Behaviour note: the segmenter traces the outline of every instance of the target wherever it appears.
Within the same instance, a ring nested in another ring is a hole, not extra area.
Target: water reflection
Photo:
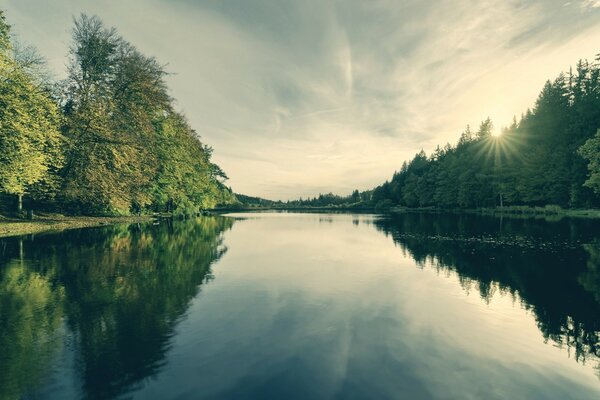
[[[61,346],[67,346],[70,354],[76,354],[72,371],[76,371],[74,397],[111,398],[134,389],[142,381],[157,374],[163,366],[175,325],[184,316],[190,301],[197,295],[200,285],[212,278],[210,266],[224,254],[221,233],[231,227],[234,220],[221,217],[211,217],[189,222],[166,222],[156,225],[149,224],[69,231],[60,234],[1,240],[0,249],[0,398],[18,398],[28,393],[33,396],[38,386],[44,386],[50,396],[53,388],[52,369],[64,351]],[[55,385],[65,385],[63,378]]]
[[[430,265],[441,270],[450,270],[456,272],[464,289],[470,291],[475,288],[486,302],[490,300],[496,290],[508,293],[520,301],[523,307],[533,312],[538,326],[544,337],[561,346],[565,346],[577,361],[585,363],[591,359],[597,363],[600,355],[600,229],[596,221],[576,220],[565,219],[558,221],[510,219],[464,215],[405,214],[376,221],[376,228],[388,235],[421,266]]]
[[[407,214],[385,219],[370,215],[258,213],[141,225],[117,226],[0,240],[0,399],[27,398],[273,398],[505,398],[594,398],[600,390],[591,365],[597,365],[600,324],[600,228],[594,220],[532,221],[471,216]],[[551,345],[565,347],[576,362]],[[218,259],[215,282],[210,268]]]
[[[64,289],[54,285],[52,273],[47,274],[27,269],[21,260],[11,260],[3,265],[1,269],[0,294],[0,360],[0,399],[18,398],[24,388],[31,387],[40,381],[50,367],[55,347],[62,343],[55,334],[60,326],[63,313]]]

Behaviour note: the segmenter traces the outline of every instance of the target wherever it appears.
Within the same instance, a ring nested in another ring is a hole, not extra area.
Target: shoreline
[[[217,215],[236,212],[265,212],[272,211],[279,212],[354,213],[358,214],[373,213],[383,215],[393,215],[411,213],[441,214],[446,213],[461,215],[465,214],[523,219],[559,219],[563,218],[600,219],[600,209],[563,209],[555,207],[512,207],[502,208],[457,209],[413,208],[393,207],[386,210],[376,210],[372,208],[330,207],[292,207],[288,208],[278,207],[239,207],[227,209],[213,209],[209,211]],[[59,232],[64,230],[103,226],[124,223],[148,222],[166,215],[116,216],[66,216],[61,214],[39,213],[34,220],[26,220],[0,216],[0,238],[50,232]]]
[[[59,214],[41,214],[32,220],[24,220],[0,216],[0,238],[50,232],[59,232],[64,230],[103,226],[124,223],[148,222],[156,219],[156,216],[149,215],[135,216],[119,216],[113,217],[91,216],[66,216]]]
[[[233,212],[257,212],[276,211],[280,212],[284,211],[291,212],[326,212],[355,213],[359,214],[370,213],[385,215],[393,215],[411,213],[442,214],[465,214],[502,217],[515,218],[561,218],[565,217],[572,218],[595,219],[600,218],[600,209],[565,209],[553,206],[541,207],[519,206],[509,206],[502,208],[452,209],[445,209],[429,207],[421,208],[395,207],[381,210],[371,207],[365,207],[357,208],[349,207],[332,207],[238,207],[213,209],[209,211],[218,214],[223,214]]]
[[[402,207],[392,208],[385,214],[421,213],[440,214],[438,213],[467,214],[485,216],[514,218],[525,219],[538,219],[542,218],[551,219],[569,218],[592,219],[596,219],[600,218],[600,209],[565,209],[554,206],[539,207],[521,206],[509,206],[501,208],[497,207],[493,208],[459,209],[412,208],[404,208]]]

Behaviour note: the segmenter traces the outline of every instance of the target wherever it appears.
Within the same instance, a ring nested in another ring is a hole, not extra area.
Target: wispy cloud
[[[354,188],[366,189],[386,179],[419,149],[432,150],[437,143],[455,142],[466,123],[475,124],[490,115],[497,125],[504,125],[532,104],[544,82],[577,60],[600,52],[600,5],[599,1],[512,0],[492,0],[484,2],[437,0],[432,1],[350,0],[342,2],[330,0],[266,1],[134,0],[123,2],[104,0],[56,0],[50,3],[31,0],[7,0],[8,17],[22,38],[40,47],[57,71],[63,71],[71,17],[81,12],[96,13],[146,53],[156,56],[176,74],[169,78],[175,98],[206,142],[215,147],[215,158],[229,174],[234,190],[277,199],[313,195],[321,191],[348,192]]]
[[[600,0],[585,0],[582,2],[582,6],[585,8],[599,8],[600,6]]]

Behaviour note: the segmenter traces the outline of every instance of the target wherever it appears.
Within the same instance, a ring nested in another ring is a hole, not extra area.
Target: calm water
[[[596,221],[537,221],[449,215],[406,215],[388,219],[368,215],[259,213],[142,225],[116,226],[0,240],[0,399],[26,398],[243,399],[462,399],[477,398],[546,399],[600,399],[600,224]]]

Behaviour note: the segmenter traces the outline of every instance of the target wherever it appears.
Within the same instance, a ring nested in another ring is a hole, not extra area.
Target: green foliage
[[[600,194],[600,130],[598,130],[595,136],[587,140],[579,149],[579,154],[589,162],[588,167],[590,175],[584,184],[594,190],[594,192]]]
[[[57,173],[63,162],[62,150],[63,138],[59,131],[60,115],[56,104],[50,96],[47,88],[14,57],[8,35],[9,31],[2,14],[0,17],[0,192],[22,196],[28,193],[44,194],[51,197],[58,185],[58,177]]]
[[[7,23],[4,14],[3,10],[0,9],[0,52],[4,53],[11,48],[10,37],[10,27]]]
[[[297,207],[313,207],[317,208],[322,207],[349,207],[361,202],[363,199],[362,195],[358,190],[354,190],[351,195],[345,196],[336,195],[332,193],[320,194],[318,197],[288,201],[285,203],[281,203],[282,207],[296,208]]]
[[[83,15],[75,21],[70,68],[63,101],[66,119],[65,132],[70,140],[64,177],[63,193],[66,199],[84,212],[104,212],[117,213],[140,212],[144,210],[190,213],[233,200],[233,195],[220,181],[227,178],[219,167],[210,162],[211,149],[203,145],[184,117],[176,112],[165,81],[166,72],[154,58],[145,56],[118,35],[115,30],[106,28],[98,18]]]
[[[546,83],[537,100],[534,108],[526,112],[519,121],[515,120],[500,136],[494,136],[493,124],[489,118],[482,122],[478,131],[474,134],[468,126],[456,145],[439,148],[428,157],[421,151],[387,182],[374,189],[371,201],[373,205],[389,199],[394,205],[410,207],[465,208],[496,207],[510,205],[544,206],[550,204],[566,207],[600,207],[600,139],[597,132],[600,127],[600,65],[580,60],[575,71]]]
[[[136,105],[128,103],[119,90],[119,84],[125,71],[128,60],[120,58],[124,51],[120,51],[119,46],[124,44],[114,31],[105,29],[99,19],[83,16],[76,20],[73,35],[74,44],[71,50],[72,57],[64,102],[65,122],[64,130],[69,140],[66,166],[63,172],[64,178],[63,194],[66,200],[79,204],[87,212],[113,211],[126,212],[133,201],[146,202],[143,194],[149,178],[143,167],[146,151],[140,140],[144,132],[129,130],[141,124],[135,119],[123,125],[124,114],[130,114],[130,110],[123,108]]]
[[[176,112],[165,81],[166,71],[154,58],[143,55],[136,48],[119,36],[115,29],[105,27],[99,18],[83,15],[75,20],[67,80],[61,83],[58,95],[51,97],[49,78],[36,51],[29,47],[13,46],[10,41],[10,29],[0,11],[0,192],[21,196],[28,194],[35,199],[54,200],[56,205],[85,213],[126,214],[130,212],[163,211],[178,213],[197,213],[199,209],[234,202],[236,196],[222,183],[228,178],[220,167],[211,162],[212,149],[204,145],[182,115]]]
[[[170,113],[156,122],[157,139],[154,149],[159,162],[157,173],[152,189],[153,206],[169,210],[182,209],[212,208],[218,203],[230,203],[234,198],[233,194],[224,187],[220,181],[227,178],[220,168],[210,161],[212,149],[203,145],[182,115],[175,113]]]

